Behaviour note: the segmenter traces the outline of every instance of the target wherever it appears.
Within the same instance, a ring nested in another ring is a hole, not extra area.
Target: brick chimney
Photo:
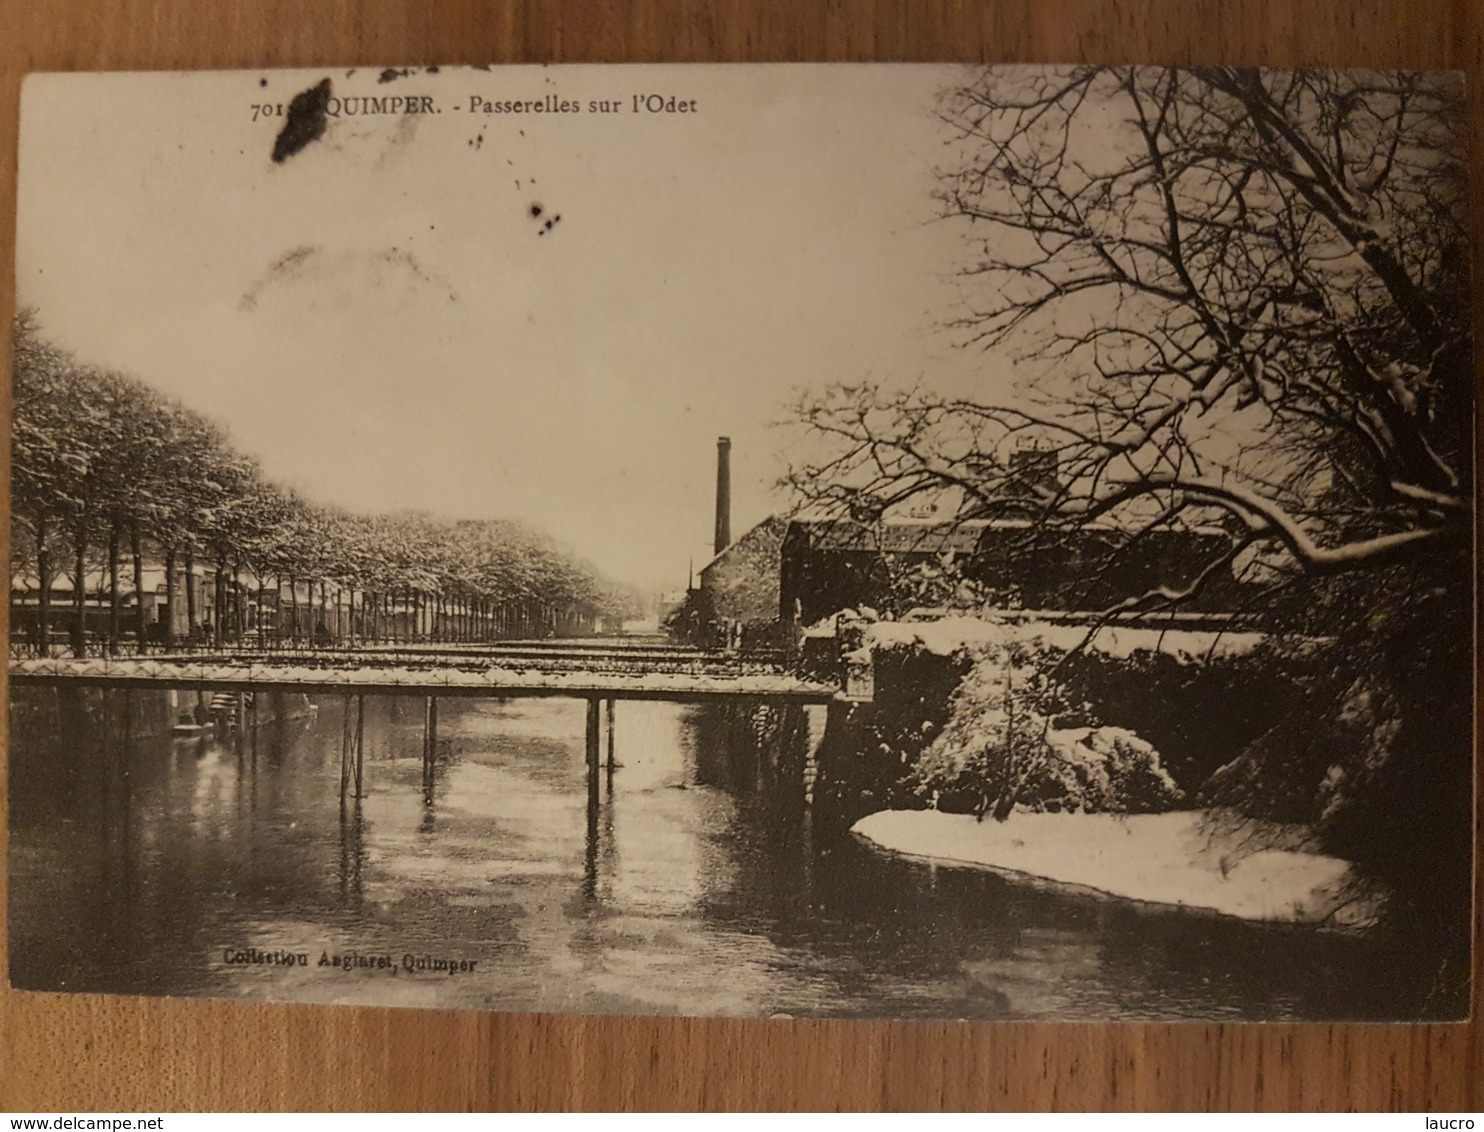
[[[1027,446],[1014,451],[1011,455],[1007,494],[1016,499],[1038,499],[1042,494],[1056,495],[1061,489],[1059,462],[1059,453],[1054,449]]]
[[[730,451],[731,443],[729,437],[720,437],[717,441],[717,460],[714,553],[720,554],[731,543],[730,526]]]

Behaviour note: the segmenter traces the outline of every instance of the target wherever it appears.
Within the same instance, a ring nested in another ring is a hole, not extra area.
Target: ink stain
[[[320,250],[317,246],[309,245],[300,245],[284,253],[270,265],[268,272],[270,277],[288,274],[299,267],[306,260]]]
[[[426,74],[435,75],[440,73],[440,66],[436,65],[430,65],[425,68]]]
[[[284,125],[276,138],[271,156],[274,163],[281,163],[324,135],[327,125],[327,109],[331,94],[331,81],[326,77],[320,83],[294,96],[287,109]]]
[[[406,113],[398,121],[391,142],[392,146],[407,146],[412,142],[423,115]],[[385,161],[387,155],[383,154],[381,160]]]
[[[285,252],[270,264],[266,273],[239,298],[238,309],[247,312],[256,308],[260,294],[273,283],[294,278],[299,275],[304,265],[323,251],[320,247],[312,245],[300,245]]]
[[[440,272],[428,268],[415,254],[398,243],[376,252],[363,251],[335,252],[316,245],[300,245],[283,252],[238,300],[238,310],[253,312],[264,296],[281,286],[292,288],[284,298],[302,304],[310,293],[323,293],[327,284],[332,292],[346,282],[354,279],[357,292],[425,290],[435,296],[446,295],[449,302],[461,302],[456,288]]]
[[[392,267],[399,267],[409,272],[418,280],[425,283],[433,283],[432,279],[423,269],[420,263],[411,253],[403,251],[398,246],[393,246],[390,250],[380,253],[377,257],[377,262]]]
[[[538,203],[533,203],[530,207],[530,213],[533,218],[537,218],[541,217],[543,210],[542,206]]]
[[[260,88],[266,88],[268,85],[268,80],[264,77],[260,77],[259,82]]]
[[[388,68],[382,71],[378,79],[378,83],[383,84],[389,83],[401,78],[409,76],[412,72],[412,68]]]

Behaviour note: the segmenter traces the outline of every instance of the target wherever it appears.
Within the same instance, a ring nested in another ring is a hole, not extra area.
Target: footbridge
[[[593,792],[601,760],[605,715],[609,766],[613,765],[614,703],[618,700],[700,702],[748,698],[806,704],[826,704],[842,699],[841,686],[801,676],[782,655],[705,650],[664,644],[593,641],[531,641],[482,646],[409,645],[289,650],[238,649],[88,657],[12,657],[8,671],[12,684],[133,689],[188,689],[236,696],[230,720],[239,731],[256,728],[256,692],[273,690],[345,697],[341,792],[362,796],[364,696],[416,696],[424,699],[423,788],[430,801],[438,746],[438,700],[447,697],[560,697],[586,700],[586,758]]]
[[[76,684],[125,688],[169,687],[206,690],[287,690],[315,694],[425,694],[441,696],[555,696],[580,698],[703,701],[729,697],[768,697],[808,703],[826,703],[840,694],[839,686],[799,676],[781,655],[703,650],[679,646],[606,644],[601,642],[524,642],[480,647],[411,646],[277,651],[243,649],[230,651],[161,653],[143,656],[53,657],[12,657],[9,672],[12,683]]]

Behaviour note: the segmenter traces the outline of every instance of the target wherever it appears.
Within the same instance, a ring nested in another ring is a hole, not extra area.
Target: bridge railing
[[[692,674],[775,673],[789,671],[781,654],[711,652],[691,649],[605,649],[590,646],[562,647],[514,644],[477,649],[466,646],[444,649],[434,646],[357,648],[345,646],[288,649],[238,644],[214,648],[196,647],[152,650],[146,654],[124,651],[73,657],[70,649],[53,649],[48,660],[84,660],[106,665],[143,661],[178,662],[185,664],[288,664],[314,668],[429,668],[433,667],[479,669],[496,667],[560,672],[585,671],[604,673],[682,672]],[[36,650],[11,646],[11,661],[41,660]]]

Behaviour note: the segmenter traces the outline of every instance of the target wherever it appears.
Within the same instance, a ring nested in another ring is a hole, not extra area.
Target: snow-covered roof
[[[697,570],[697,574],[703,574],[719,563],[724,561],[741,549],[748,549],[755,543],[765,539],[780,541],[787,522],[782,516],[769,516],[732,541]]]
[[[1152,530],[1122,525],[1103,517],[1087,523],[1044,525],[1026,517],[1005,517],[950,520],[901,518],[868,525],[844,518],[796,520],[792,525],[806,532],[813,549],[897,553],[970,553],[981,549],[987,531],[1026,531],[1043,528],[1048,535],[1122,537],[1138,536],[1141,540],[1198,539],[1226,539],[1229,533],[1210,525],[1160,528]]]
[[[795,525],[806,532],[814,550],[856,550],[893,553],[919,553],[972,552],[978,549],[986,529],[1028,529],[1033,525],[1025,519],[978,519],[946,522],[940,519],[894,519],[876,524],[864,524],[845,519],[797,521]]]

